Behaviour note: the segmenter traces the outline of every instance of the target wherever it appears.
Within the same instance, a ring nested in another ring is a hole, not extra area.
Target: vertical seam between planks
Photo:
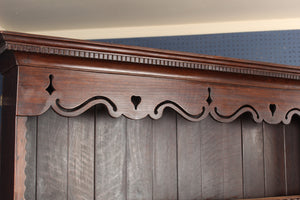
[[[152,137],[150,138],[152,138],[151,142],[151,146],[152,162],[151,160],[152,164],[152,179],[151,184],[152,196],[152,200],[154,199],[154,170],[156,170],[154,161],[154,152],[155,154],[154,147],[155,143],[154,142],[154,136],[153,121],[152,119],[148,117],[151,123],[151,131]]]
[[[223,167],[222,165],[223,170],[222,183],[222,187],[223,191],[222,193],[223,197],[222,197],[224,200],[225,192],[224,186],[225,182],[224,184],[225,176],[225,161],[224,156],[225,140],[224,142],[225,134],[228,134],[223,131],[224,125],[224,123],[222,123],[221,127],[222,125],[221,131],[222,129],[222,163]]]
[[[71,118],[67,117],[67,200],[69,200],[69,152],[70,144],[69,140],[70,128],[70,119]]]
[[[37,200],[37,184],[38,186],[37,181],[38,169],[37,165],[38,167],[38,134],[39,136],[38,131],[38,118],[39,118],[37,115],[36,120],[36,143],[35,141],[36,145],[35,143],[36,147],[36,151],[35,158],[36,156],[35,165],[36,165],[35,168],[35,200]]]
[[[203,142],[202,144],[203,136],[203,132],[200,131],[199,133],[198,130],[199,132],[199,127],[200,121],[197,121],[199,122],[195,122],[197,123],[197,134],[199,134],[199,138],[200,154],[199,156],[201,172],[201,200],[203,197],[203,187],[204,189],[203,180],[203,169],[202,160],[203,144],[202,146]]]
[[[242,124],[243,119],[241,117],[240,122],[240,127],[241,135],[240,133],[241,139],[240,137],[241,141],[241,159],[242,175],[242,197],[245,198],[245,191],[244,176],[244,148],[243,133],[243,122]]]
[[[154,131],[152,127],[152,119],[150,119],[151,123],[150,127],[151,127],[149,135],[150,134],[151,134],[151,138],[150,142],[151,142],[150,148],[151,150],[150,154],[151,160],[151,167],[152,165],[151,170],[151,199],[153,200],[154,198],[153,199],[154,193],[154,189],[153,185],[154,181],[153,182],[154,178],[155,164],[154,160],[155,155],[154,140]],[[149,117],[145,118],[146,119]]]
[[[124,117],[125,125],[125,163],[124,161],[125,166],[124,175],[125,183],[125,187],[124,191],[125,193],[124,195],[126,200],[128,199],[128,119]]]
[[[262,141],[263,145],[263,168],[264,184],[264,198],[266,195],[266,173],[265,158],[265,122],[262,122],[262,139],[263,143]]]
[[[179,170],[178,161],[179,163],[178,158],[178,115],[179,114],[175,113],[175,117],[176,133],[176,137],[175,135],[176,139],[176,191],[177,189],[176,194],[177,195],[176,199],[179,200]]]
[[[97,153],[96,148],[96,140],[97,136],[96,138],[97,126],[96,127],[97,123],[97,106],[94,106],[94,141],[93,139],[94,143],[94,148],[93,153],[94,151],[94,156],[93,173],[93,199],[96,200],[96,151]]]
[[[283,137],[284,151],[284,165],[285,173],[284,171],[285,179],[285,195],[288,195],[287,180],[287,162],[286,157],[287,159],[286,154],[286,125],[283,125],[283,135],[284,139]]]

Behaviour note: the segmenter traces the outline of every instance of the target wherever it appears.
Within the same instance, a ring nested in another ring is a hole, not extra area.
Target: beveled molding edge
[[[117,45],[85,41],[33,35],[9,32],[2,32],[2,43],[0,47],[0,54],[6,50],[53,55],[74,57],[121,62],[172,67],[187,69],[203,70],[221,72],[260,76],[298,80],[300,80],[300,68],[295,66],[291,66],[235,59],[215,56],[208,56],[199,54],[171,51],[163,50],[139,47],[134,47],[122,45]]]
[[[184,61],[172,59],[156,58],[150,57],[111,53],[90,51],[73,49],[67,49],[55,47],[44,46],[30,45],[24,44],[8,43],[6,49],[9,50],[20,51],[34,53],[40,53],[53,55],[66,56],[94,59],[113,61],[141,64],[158,65],[162,66],[183,68],[190,69],[203,70],[232,73],[251,75],[264,76],[269,77],[291,79],[296,80],[300,80],[300,75],[291,73],[284,73],[280,72],[263,70],[259,69],[251,69],[247,68],[235,67],[225,65],[209,64],[194,62]]]

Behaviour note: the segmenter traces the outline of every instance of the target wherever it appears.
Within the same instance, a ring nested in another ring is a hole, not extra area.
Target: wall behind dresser
[[[95,40],[97,41],[113,43],[131,45],[164,49],[197,53],[211,55],[230,57],[244,59],[252,60],[299,66],[300,64],[300,30],[292,30],[288,31],[275,31],[259,32],[237,33],[219,34],[199,35],[183,36],[161,37],[136,38],[122,39],[117,39]]]

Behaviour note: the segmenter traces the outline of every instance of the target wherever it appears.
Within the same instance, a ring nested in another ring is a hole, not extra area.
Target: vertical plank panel
[[[95,176],[96,190],[95,192],[97,200],[122,200],[126,199],[126,179],[127,175],[126,168],[126,119],[123,117],[118,118],[114,118],[110,117],[106,111],[103,106],[97,107],[96,126],[96,137]]]
[[[244,198],[248,198],[263,197],[265,189],[264,184],[264,168],[263,147],[263,143],[262,124],[258,124],[254,122],[248,117],[242,119],[242,124],[243,146],[243,169],[244,191]]]
[[[95,129],[94,125],[95,117],[94,109],[91,109],[80,116],[69,119],[69,144],[68,179],[68,200],[75,200],[79,199],[90,200],[94,199],[94,134]]]
[[[290,125],[288,125],[284,128],[286,128],[285,134],[286,138],[286,164],[287,190],[287,195],[291,195],[298,194],[300,193],[300,155],[299,157],[300,151],[300,118],[298,117],[294,119],[293,119]]]
[[[284,130],[282,124],[274,125],[269,125],[265,123],[263,124],[264,144],[264,155],[265,177],[265,196],[274,196],[285,195],[285,169],[284,146]]]
[[[190,122],[178,115],[177,118],[177,132],[178,138],[177,136],[178,148],[178,199],[202,199],[202,183],[201,148],[201,136],[199,131],[200,123],[196,122]]]
[[[152,121],[149,117],[141,120],[127,120],[128,148],[127,154],[128,168],[128,190],[127,194],[128,200],[134,200],[139,199],[148,200],[152,200],[152,196],[153,188],[152,184],[153,180],[152,178],[153,176],[153,159],[152,142],[153,138],[152,131]]]
[[[37,158],[37,200],[46,200],[50,199],[61,200],[67,200],[67,170],[68,148],[68,118],[59,116],[53,110],[49,110],[38,118],[38,134],[37,143],[38,147]]]
[[[224,162],[224,199],[228,199],[241,198],[243,197],[243,174],[242,176],[243,171],[242,160],[242,145],[241,122],[240,118],[231,123],[226,123],[220,124],[220,131],[222,131],[223,139],[223,150],[222,150]]]
[[[223,199],[224,195],[224,190],[223,186],[224,182],[224,165],[223,167],[224,160],[222,152],[223,148],[223,138],[222,127],[221,123],[217,123],[210,117],[206,118],[206,119],[199,122],[200,124],[199,131],[201,134],[201,150],[202,172],[202,199]]]
[[[154,162],[153,193],[153,199],[173,200],[177,200],[177,166],[176,139],[176,113],[173,111],[168,111],[166,110],[162,118],[158,120],[153,120],[153,144]]]
[[[25,187],[26,185],[25,195],[25,199],[28,200],[34,200],[36,197],[36,146],[37,126],[37,117],[29,117],[27,118],[26,127],[27,128],[26,135],[26,141],[27,139],[26,146],[26,158],[25,156],[26,163],[25,174],[26,174]]]
[[[201,122],[200,133],[201,131],[201,159],[203,164],[202,179],[203,180],[202,191],[204,199],[225,199],[242,197],[242,166],[241,143],[241,127],[239,119],[230,124],[220,123],[215,121],[210,117]]]
[[[243,196],[242,173],[241,131],[241,124],[240,120],[227,124],[223,124],[215,121],[211,117],[199,122],[189,122],[181,118],[178,119],[178,165],[179,187],[179,199],[222,199],[239,198]]]

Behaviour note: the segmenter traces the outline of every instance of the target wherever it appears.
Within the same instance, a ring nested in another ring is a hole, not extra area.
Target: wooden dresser
[[[300,178],[300,67],[290,66],[203,55],[146,48],[117,45],[9,32],[0,32],[0,70],[3,75],[3,100],[1,136],[1,200],[143,200],[242,199],[272,197],[267,199],[295,200],[300,198]]]

